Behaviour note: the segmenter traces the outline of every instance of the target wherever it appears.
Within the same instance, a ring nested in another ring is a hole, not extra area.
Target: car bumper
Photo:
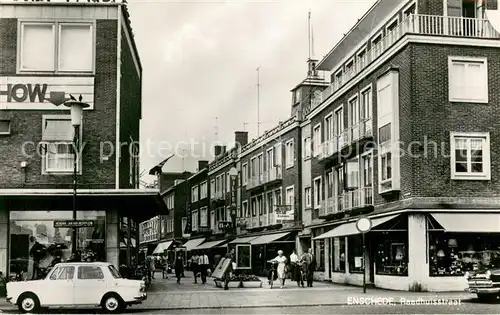
[[[500,293],[500,288],[477,288],[471,287],[473,288],[468,288],[464,291],[471,293],[485,294],[489,294]]]
[[[128,303],[131,304],[140,304],[144,301],[147,300],[147,294],[145,293],[141,293],[143,294],[134,297],[134,301]]]

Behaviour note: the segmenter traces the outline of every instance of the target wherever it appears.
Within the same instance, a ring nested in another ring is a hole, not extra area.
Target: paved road
[[[299,314],[309,315],[312,314],[344,314],[498,314],[500,309],[500,303],[486,304],[470,301],[455,306],[441,305],[421,305],[417,306],[411,305],[376,306],[370,305],[369,306],[351,305],[321,306],[317,307],[283,307],[249,308],[232,308],[210,309],[176,310],[138,309],[133,307],[127,310],[125,314],[169,314],[190,315],[205,314],[203,315],[216,314],[240,315],[249,314],[264,314],[268,315],[281,314],[288,314],[286,315]],[[96,314],[101,312],[97,309],[89,310],[87,309],[74,311],[68,310],[54,310],[43,313],[54,314]],[[18,313],[15,310],[3,312],[7,314],[13,314]]]

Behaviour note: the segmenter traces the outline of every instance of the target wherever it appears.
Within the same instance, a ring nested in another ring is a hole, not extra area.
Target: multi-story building
[[[161,216],[156,216],[152,218],[143,222],[139,223],[139,246],[146,251],[147,254],[149,254],[155,249],[159,242],[162,238],[162,230],[163,228],[161,224],[163,220],[162,220]]]
[[[32,235],[48,246],[52,242],[64,243],[68,249],[63,252],[65,259],[73,249],[115,264],[129,264],[136,252],[126,256],[126,261],[119,261],[121,227],[126,225],[130,229],[126,234],[129,254],[132,239],[137,239],[137,223],[159,214],[160,200],[157,190],[138,190],[138,156],[139,124],[141,117],[141,92],[142,70],[125,4],[120,1],[83,3],[75,1],[55,2],[44,1],[30,2],[0,1],[0,135],[2,143],[0,173],[0,270],[7,273],[25,271],[25,267],[14,263],[28,258]],[[76,212],[72,212],[73,170],[74,157],[72,153],[74,134],[68,108],[62,105],[57,107],[48,101],[57,95],[69,99],[71,95],[90,105],[84,112],[79,134],[83,149],[78,155]],[[36,225],[46,225],[47,233],[37,233]],[[79,225],[78,232],[72,233],[75,225]]]
[[[210,204],[208,178],[208,161],[201,160],[203,161],[198,161],[198,171],[190,177],[188,179],[189,204],[187,211],[188,226],[190,227],[190,240],[183,245],[186,251],[190,251],[194,249],[199,245],[205,241],[205,237],[211,235],[209,217],[209,208]]]
[[[186,241],[190,236],[188,232],[188,215],[189,195],[190,197],[188,179],[193,174],[190,172],[184,172],[184,179],[179,179],[175,180],[174,184],[161,193],[164,203],[168,210],[168,214],[163,216],[162,216],[160,224],[163,231],[160,241],[153,251],[154,254],[164,254],[165,251],[169,252]]]
[[[331,72],[331,85],[315,98],[306,118],[312,132],[311,178],[313,217],[309,227],[312,231],[315,253],[322,271],[321,278],[343,283],[361,284],[364,271],[368,282],[378,287],[405,290],[460,290],[468,286],[462,275],[479,263],[491,264],[491,250],[496,250],[500,242],[499,183],[500,175],[493,149],[500,140],[495,129],[500,102],[494,79],[500,68],[498,21],[488,18],[498,16],[496,11],[489,15],[487,10],[497,10],[497,1],[433,0],[400,1],[382,0],[376,2],[346,35],[317,65],[318,69]],[[371,219],[371,229],[366,235],[366,251],[362,245],[362,237],[356,227],[356,222],[362,215]],[[363,257],[367,267],[363,269]]]

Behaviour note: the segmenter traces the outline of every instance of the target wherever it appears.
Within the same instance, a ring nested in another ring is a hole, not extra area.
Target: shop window
[[[496,268],[500,267],[500,234],[496,233],[447,233],[440,231],[429,231],[429,260],[430,276],[462,276],[468,271],[483,271],[490,268]]]
[[[334,238],[333,241],[333,271],[336,272],[340,272],[345,273],[346,269],[346,265],[345,248],[346,250],[345,241],[345,237],[341,237],[339,238]]]
[[[314,259],[315,259],[316,266],[316,270],[319,271],[324,271],[325,269],[325,241],[326,240],[322,239],[320,240],[316,240],[315,243],[315,251],[316,251]]]
[[[26,278],[31,279],[39,270],[33,270],[34,265],[44,269],[52,263],[69,260],[72,252],[73,229],[66,227],[55,227],[55,221],[61,221],[72,220],[73,215],[72,211],[10,211],[10,276],[23,273]],[[93,222],[93,226],[77,228],[77,251],[82,261],[106,261],[105,236],[105,219],[106,215],[104,211],[77,211],[77,220],[87,220]]]
[[[408,276],[408,231],[402,232],[394,232],[384,233],[379,236],[377,250],[375,254],[376,268],[376,274],[385,275]]]
[[[362,235],[355,235],[353,236],[349,236],[347,241],[348,243],[348,255],[349,273],[363,273],[363,252]]]

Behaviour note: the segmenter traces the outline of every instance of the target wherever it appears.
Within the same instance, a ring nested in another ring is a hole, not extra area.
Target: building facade
[[[30,264],[29,249],[35,240],[48,248],[54,245],[62,250],[60,254],[65,260],[72,251],[79,250],[83,257],[119,264],[131,264],[137,252],[138,222],[155,215],[162,207],[157,190],[139,190],[139,124],[141,117],[141,93],[142,71],[125,5],[118,1],[111,3],[81,3],[73,2],[55,3],[47,1],[30,2],[0,1],[0,131],[2,146],[0,169],[0,213],[2,225],[0,229],[0,270],[9,274],[27,272]],[[74,158],[73,147],[74,131],[67,106],[54,106],[48,101],[61,93],[66,100],[73,96],[90,105],[84,112],[79,132],[80,150],[77,154],[77,187],[76,210],[72,207]],[[47,252],[40,266],[48,265],[54,256]],[[125,244],[124,255],[120,254],[122,250],[120,242]],[[74,225],[79,226],[73,235]]]
[[[443,291],[466,289],[467,283],[463,275],[478,264],[491,262],[495,255],[489,254],[498,241],[500,228],[498,208],[495,204],[498,197],[497,173],[493,148],[497,139],[492,115],[498,106],[498,93],[493,87],[494,75],[498,70],[498,48],[500,35],[495,28],[496,21],[489,19],[488,10],[497,10],[497,1],[437,1],[378,1],[348,34],[318,65],[318,69],[331,72],[331,85],[314,99],[307,117],[312,133],[311,179],[313,214],[311,225],[313,244],[319,264],[318,278],[341,283],[361,284],[364,271],[368,282],[378,287],[405,290]],[[368,216],[372,222],[372,229],[366,236],[366,251],[363,253],[362,238],[354,224],[360,216]],[[373,27],[373,19],[376,15],[378,27]],[[363,256],[367,267],[363,268]]]

